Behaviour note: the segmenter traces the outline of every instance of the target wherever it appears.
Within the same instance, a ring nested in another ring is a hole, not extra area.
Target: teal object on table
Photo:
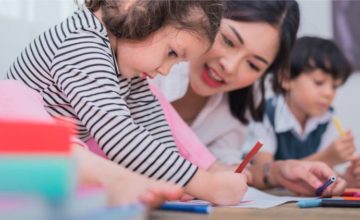
[[[58,202],[68,198],[75,190],[76,180],[76,175],[75,162],[73,158],[64,156],[42,155],[0,155],[0,193],[18,193],[39,195],[54,202]]]

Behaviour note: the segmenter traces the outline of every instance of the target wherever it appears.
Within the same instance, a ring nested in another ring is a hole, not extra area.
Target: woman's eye
[[[169,57],[173,57],[177,58],[178,56],[179,55],[175,52],[177,51],[175,51],[171,49],[170,49],[168,53],[168,54]]]
[[[251,62],[248,62],[248,63],[250,67],[251,68],[257,72],[260,72],[260,68],[256,66],[256,65]]]
[[[233,42],[224,35],[222,35],[223,40],[225,44],[229,47],[233,48],[235,46]]]

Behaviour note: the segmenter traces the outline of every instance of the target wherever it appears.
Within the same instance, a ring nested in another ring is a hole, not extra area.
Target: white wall
[[[332,15],[331,0],[298,0],[299,6],[300,6],[301,18],[300,26],[298,36],[311,35],[315,35],[321,37],[328,38],[332,38],[333,34],[332,33],[332,21],[331,17]]]
[[[0,37],[0,78],[7,70],[16,57],[27,44],[41,33],[55,24],[60,22],[72,13],[76,7],[74,1],[70,0],[0,0],[0,28],[1,32]]]

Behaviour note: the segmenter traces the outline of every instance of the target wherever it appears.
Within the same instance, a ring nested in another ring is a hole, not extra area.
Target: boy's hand
[[[272,181],[278,185],[282,186],[295,193],[299,195],[308,196],[315,196],[315,190],[319,187],[328,179],[332,176],[336,176],[335,172],[329,167],[325,163],[319,162],[307,161],[289,160],[284,161],[277,161],[273,163],[271,170]],[[337,178],[336,182],[330,186],[323,192],[323,196],[337,195],[341,195],[345,189],[347,183],[342,179],[338,177]]]
[[[352,133],[348,130],[343,137],[340,137],[333,142],[331,144],[328,148],[324,150],[324,159],[325,161],[329,161],[329,164],[334,165],[340,164],[355,159],[354,154],[356,150],[356,148],[354,144],[354,139]]]
[[[359,188],[360,186],[360,156],[357,156],[356,158],[351,161],[351,164],[347,169],[344,176],[345,180],[348,182],[349,186],[350,187]]]

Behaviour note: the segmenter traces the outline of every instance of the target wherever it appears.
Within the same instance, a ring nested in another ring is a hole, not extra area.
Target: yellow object
[[[345,134],[344,130],[343,130],[339,119],[335,116],[334,115],[332,119],[335,126],[338,131],[339,134],[342,138]]]

